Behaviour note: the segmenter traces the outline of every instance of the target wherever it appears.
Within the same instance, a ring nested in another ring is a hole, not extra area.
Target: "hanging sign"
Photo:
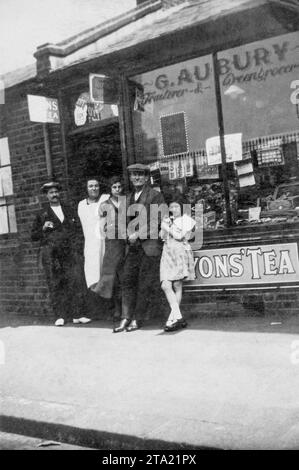
[[[114,104],[118,102],[117,95],[117,87],[115,82],[111,78],[101,74],[89,74],[89,83],[90,101],[93,102],[103,104]]]
[[[60,122],[59,110],[58,103],[57,99],[34,95],[27,95],[29,114],[30,120],[34,122],[51,123],[59,124]]]

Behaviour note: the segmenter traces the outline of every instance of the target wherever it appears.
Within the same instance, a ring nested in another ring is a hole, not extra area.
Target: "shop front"
[[[7,266],[11,280],[11,292],[3,294],[9,308],[14,309],[15,295],[14,281],[18,283],[20,303],[30,295],[29,311],[33,304],[40,313],[44,307],[44,285],[28,235],[34,213],[39,204],[36,194],[52,168],[54,176],[61,180],[66,190],[63,196],[76,203],[85,196],[85,181],[88,176],[98,176],[101,182],[101,191],[105,192],[108,178],[113,174],[123,174],[128,187],[126,168],[129,163],[144,162],[151,168],[151,184],[165,194],[178,191],[184,194],[193,208],[201,207],[203,236],[196,237],[192,245],[196,264],[196,279],[185,284],[184,306],[187,311],[230,314],[252,309],[260,313],[290,312],[299,313],[299,263],[298,259],[299,219],[299,63],[298,1],[236,0],[219,1],[148,0],[124,16],[56,45],[43,45],[36,51],[37,73],[26,83],[20,83],[11,98],[10,106],[15,112],[7,115],[7,125],[1,135],[8,140],[11,150],[12,175],[16,192],[16,224],[11,224],[13,233],[2,235],[13,241],[24,258],[16,255]],[[28,115],[27,94],[47,96],[58,101],[61,124],[48,124],[48,155],[53,161],[45,160],[45,125],[31,122]],[[93,94],[90,78],[94,76],[104,77],[100,100]],[[36,278],[40,284],[40,299],[36,293]],[[28,246],[26,257],[20,240]],[[24,197],[29,201],[24,215]],[[8,245],[5,252],[9,257],[11,252]],[[19,283],[21,268],[24,275]]]
[[[203,209],[203,246],[193,246],[196,266],[196,280],[185,285],[195,311],[201,308],[193,305],[196,298],[199,303],[203,296],[212,300],[220,298],[227,300],[238,295],[240,305],[258,304],[260,310],[272,312],[277,308],[297,311],[299,276],[298,245],[299,225],[299,65],[298,59],[299,33],[294,31],[286,34],[281,34],[228,49],[211,49],[211,53],[195,57],[128,77],[131,101],[132,129],[136,161],[142,161],[152,168],[152,183],[164,192],[181,190],[193,206],[200,204]]]
[[[136,21],[123,41],[128,46],[123,49],[120,41],[100,57],[74,55],[75,63],[55,72],[52,76],[70,77],[77,70],[86,87],[91,73],[102,74],[115,86],[114,99],[99,105],[90,98],[90,89],[76,88],[75,93],[64,87],[67,78],[61,78],[63,103],[68,116],[66,138],[69,155],[69,180],[82,185],[79,176],[94,168],[105,178],[112,171],[119,172],[134,161],[146,163],[151,169],[151,184],[164,193],[181,191],[194,208],[200,206],[203,212],[203,244],[193,243],[197,280],[185,284],[185,303],[199,312],[203,299],[208,299],[216,310],[221,303],[235,299],[240,307],[257,304],[262,311],[272,311],[277,308],[298,313],[299,286],[298,236],[299,232],[299,71],[298,52],[299,48],[298,9],[261,0],[254,3],[241,1],[225,2],[224,13],[214,1],[209,11],[204,9],[204,2],[180,2],[180,9],[168,9],[169,15],[154,13],[153,19]],[[71,64],[71,54],[64,60]]]

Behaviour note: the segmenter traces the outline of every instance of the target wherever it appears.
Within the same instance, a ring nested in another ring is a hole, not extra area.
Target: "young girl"
[[[182,290],[183,280],[191,280],[195,278],[193,254],[188,241],[190,233],[195,225],[195,221],[189,216],[183,213],[183,207],[184,201],[181,195],[173,196],[169,206],[170,217],[165,217],[162,222],[160,235],[164,242],[160,268],[160,277],[161,285],[171,309],[171,311],[165,326],[164,330],[168,332],[183,328],[187,326],[187,322],[183,319],[180,309],[180,305],[182,298]]]

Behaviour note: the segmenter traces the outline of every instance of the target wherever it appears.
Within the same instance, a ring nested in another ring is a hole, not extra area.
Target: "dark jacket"
[[[48,202],[41,211],[36,216],[32,226],[31,237],[32,241],[40,241],[41,247],[46,246],[58,250],[62,250],[65,255],[73,250],[82,251],[82,247],[80,223],[77,214],[71,207],[61,203],[62,210],[64,214],[64,219],[62,223],[52,209]],[[43,226],[46,221],[49,221],[53,223],[53,228],[47,228],[44,232]]]
[[[134,210],[132,210],[132,214],[128,218],[128,224],[134,224],[134,220],[137,216],[140,222],[138,229],[140,235],[136,243],[141,245],[144,251],[147,256],[157,256],[161,255],[162,247],[162,242],[158,237],[160,229],[161,219],[161,214],[157,217],[153,210],[154,208],[158,208],[161,204],[165,203],[163,195],[149,186],[145,186],[137,202],[135,202],[134,196],[134,192],[130,193],[128,197],[128,207],[135,208],[138,210],[134,217]]]

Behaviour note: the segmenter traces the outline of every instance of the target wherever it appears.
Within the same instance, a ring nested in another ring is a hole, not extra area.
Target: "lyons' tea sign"
[[[189,284],[199,285],[222,286],[238,284],[261,284],[278,283],[299,282],[299,269],[298,248],[296,243],[291,243],[287,244],[259,245],[210,250],[194,251],[196,279]]]

